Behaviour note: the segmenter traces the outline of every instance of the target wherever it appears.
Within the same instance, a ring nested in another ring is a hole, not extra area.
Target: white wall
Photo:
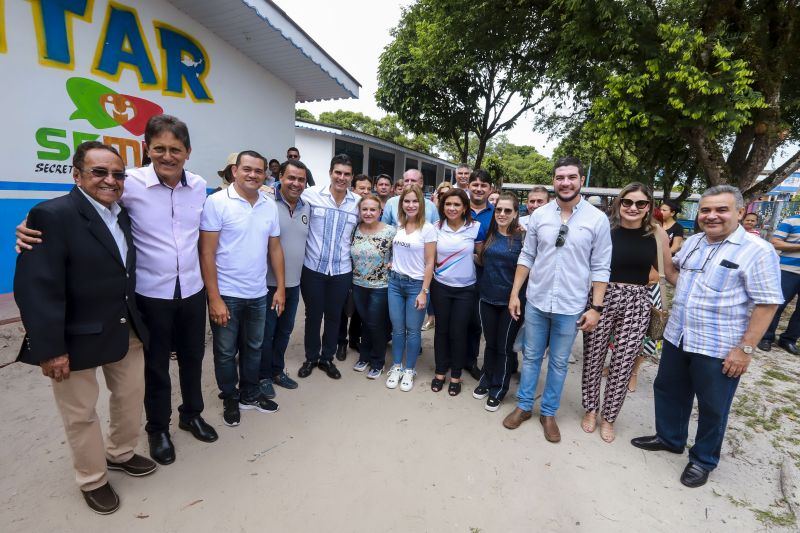
[[[301,128],[295,128],[295,146],[299,149],[301,156],[301,161],[311,169],[316,185],[330,184],[329,171],[331,158],[333,157],[334,143],[334,135],[329,133],[319,132]]]

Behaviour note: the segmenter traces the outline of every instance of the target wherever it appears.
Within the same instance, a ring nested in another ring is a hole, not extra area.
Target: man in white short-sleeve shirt
[[[272,299],[272,307],[280,315],[285,299],[284,258],[279,238],[280,232],[279,218],[275,201],[259,190],[266,178],[267,160],[255,151],[241,151],[233,168],[234,184],[212,195],[206,201],[201,221],[200,250],[201,268],[208,295],[208,305],[212,331],[216,379],[224,402],[223,420],[227,426],[237,426],[240,420],[239,408],[264,412],[277,412],[278,406],[261,393],[258,379],[265,320],[267,311],[267,257],[270,261],[277,283],[277,289]],[[240,359],[241,375],[237,376],[237,351]]]

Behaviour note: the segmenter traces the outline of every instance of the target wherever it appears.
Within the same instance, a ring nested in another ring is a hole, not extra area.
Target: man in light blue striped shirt
[[[350,189],[353,173],[353,163],[349,156],[340,154],[333,157],[330,166],[330,185],[316,186],[305,190],[300,198],[309,205],[309,230],[301,279],[301,292],[305,306],[305,361],[297,373],[300,378],[308,377],[317,366],[333,379],[342,377],[332,360],[336,351],[341,312],[345,304],[352,281],[352,264],[350,254],[353,233],[358,221],[358,199]],[[325,324],[320,338],[323,319]]]
[[[701,197],[698,219],[702,231],[689,238],[673,260],[675,268],[667,270],[667,278],[676,286],[671,315],[664,333],[664,347],[654,387],[656,435],[635,438],[631,441],[634,446],[650,451],[665,451],[682,454],[687,441],[689,420],[695,395],[698,401],[698,427],[694,444],[689,452],[689,462],[679,480],[687,487],[698,487],[706,483],[709,474],[718,464],[731,404],[741,375],[747,370],[756,344],[765,332],[782,298],[777,254],[767,242],[745,231],[738,223],[744,214],[744,201],[738,189],[727,184],[708,189]]]
[[[775,339],[776,332],[782,313],[791,300],[800,293],[800,216],[794,216],[782,221],[773,235],[771,243],[780,254],[781,284],[784,302],[778,309],[771,324],[758,346],[760,350],[769,351]],[[800,305],[797,305],[790,318],[786,330],[782,333],[778,342],[779,347],[794,355],[800,354],[796,342],[800,336]]]

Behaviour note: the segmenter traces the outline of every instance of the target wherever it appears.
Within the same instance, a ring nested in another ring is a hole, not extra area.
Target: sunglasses
[[[77,170],[89,172],[93,177],[100,178],[106,178],[110,174],[115,180],[120,181],[124,181],[127,176],[125,171],[110,171],[106,168],[100,167],[93,167],[89,169],[84,169],[79,167],[75,167],[79,169]]]
[[[555,247],[562,247],[565,243],[569,228],[566,224],[561,224],[555,243]]]
[[[636,208],[640,210],[645,209],[651,203],[647,200],[641,200],[635,201],[627,198],[623,198],[620,202],[623,207],[629,208],[635,204]]]
[[[510,214],[514,213],[514,209],[510,208],[495,208],[495,212],[502,214]]]

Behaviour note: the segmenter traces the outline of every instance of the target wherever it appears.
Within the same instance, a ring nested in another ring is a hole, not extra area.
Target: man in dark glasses
[[[144,390],[144,367],[143,346],[148,346],[148,333],[138,308],[134,292],[136,284],[136,251],[131,233],[131,222],[126,210],[118,204],[124,188],[126,174],[123,162],[116,149],[96,141],[79,144],[73,159],[73,176],[76,185],[67,195],[40,203],[29,212],[28,226],[47,235],[43,242],[19,255],[14,283],[14,295],[27,333],[19,354],[19,361],[40,366],[43,375],[50,378],[55,399],[63,420],[77,481],[88,506],[98,514],[111,514],[119,507],[119,498],[108,481],[107,470],[120,470],[132,476],[143,476],[156,471],[157,463],[134,453],[141,427]],[[105,443],[95,408],[98,397],[97,367],[102,369],[110,396],[110,428]]]
[[[779,258],[771,245],[738,225],[744,213],[744,201],[739,189],[728,185],[711,187],[701,195],[698,219],[701,231],[689,237],[673,260],[677,272],[667,272],[667,279],[676,286],[670,317],[664,332],[663,350],[654,387],[656,434],[632,439],[633,446],[649,451],[666,451],[682,455],[687,442],[689,421],[695,396],[698,404],[698,422],[694,445],[689,449],[689,460],[679,480],[687,487],[699,487],[706,483],[709,474],[718,464],[729,412],[740,377],[748,369],[755,346],[767,330],[778,306],[783,302],[780,278]]]
[[[545,350],[549,346],[548,371],[540,409],[540,420],[547,441],[560,442],[560,432],[555,418],[566,377],[568,360],[578,329],[591,332],[599,322],[605,292],[610,273],[611,243],[609,222],[605,215],[581,198],[580,192],[585,179],[581,162],[572,156],[557,160],[554,168],[553,184],[556,200],[538,208],[530,217],[523,250],[519,257],[508,310],[517,321],[523,317],[519,296],[519,292],[527,279],[527,303],[524,310],[525,340],[517,408],[502,421],[505,428],[514,429],[532,416],[534,397]],[[591,294],[588,309],[587,294]]]

